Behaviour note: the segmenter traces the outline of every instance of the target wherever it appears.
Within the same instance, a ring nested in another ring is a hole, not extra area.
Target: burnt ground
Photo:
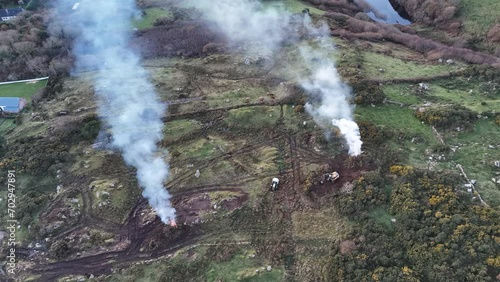
[[[319,181],[323,180],[323,175],[320,171],[314,174],[313,182],[309,190],[313,198],[323,197],[338,192],[345,185],[360,177],[365,172],[376,168],[375,164],[364,164],[353,162],[354,158],[344,154],[338,156],[334,159],[326,160],[327,165],[325,165],[324,173],[330,173],[334,171],[338,172],[340,176],[335,182],[324,181],[323,184]]]

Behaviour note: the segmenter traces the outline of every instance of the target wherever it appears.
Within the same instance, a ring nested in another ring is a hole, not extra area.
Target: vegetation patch
[[[315,239],[329,239],[331,240],[344,239],[346,234],[350,231],[350,226],[346,223],[336,211],[331,209],[320,212],[295,212],[292,214],[293,232],[294,236],[300,239],[304,239],[308,240]]]
[[[404,61],[400,59],[385,55],[371,52],[364,52],[364,59],[365,63],[363,66],[365,76],[375,79],[392,79],[405,78],[426,77],[430,77],[436,75],[445,74],[454,69],[455,67],[441,64],[433,65],[413,62],[411,61]]]
[[[460,128],[461,130],[470,128],[472,124],[477,118],[477,114],[460,105],[447,105],[443,106],[439,105],[438,106],[428,107],[424,107],[418,108],[415,112],[415,116],[422,121],[428,124],[438,127],[442,129],[451,129]]]
[[[435,142],[432,130],[428,125],[423,124],[413,115],[413,111],[410,109],[402,107],[389,105],[385,105],[381,106],[371,107],[361,106],[357,107],[355,112],[358,117],[357,120],[367,120],[378,126],[385,126],[392,130],[405,132],[405,135],[421,136],[431,143]]]
[[[368,213],[369,217],[370,217],[383,226],[388,229],[394,229],[394,224],[391,219],[395,218],[390,214],[386,208],[380,207],[374,209]]]
[[[209,136],[211,137],[199,139],[192,142],[190,142],[188,146],[184,147],[183,152],[180,154],[187,158],[195,158],[199,160],[207,159],[220,154],[225,150],[228,146],[224,140],[218,137],[214,136]]]
[[[237,130],[244,130],[252,128],[258,128],[260,129],[268,127],[272,127],[278,120],[280,116],[280,111],[279,107],[256,106],[254,107],[248,107],[240,109],[236,109],[229,111],[228,116],[225,121],[229,128]]]
[[[473,78],[460,77],[455,79],[439,80],[429,85],[430,87],[429,95],[438,98],[445,103],[451,103],[460,104],[478,113],[497,111],[500,107],[500,84],[495,82]]]
[[[467,132],[462,132],[455,136],[450,134],[446,135],[448,140],[447,142],[455,152],[450,159],[455,163],[461,164],[464,168],[467,174],[470,179],[477,179],[479,182],[478,191],[484,196],[486,202],[496,206],[500,204],[497,196],[500,191],[500,187],[491,181],[492,178],[499,178],[496,174],[499,170],[494,167],[494,162],[499,160],[498,155],[498,149],[500,137],[500,126],[496,125],[491,119],[483,119],[476,122],[473,129]],[[455,169],[452,164],[446,168]],[[483,190],[486,194],[482,194]]]
[[[471,34],[486,34],[489,28],[493,26],[498,19],[498,11],[500,11],[500,2],[493,0],[484,0],[480,1],[470,0],[461,0],[458,5],[459,11],[458,15],[463,21],[466,31]]]
[[[132,24],[135,28],[140,29],[144,29],[148,28],[153,27],[157,20],[164,18],[172,18],[173,16],[172,12],[169,10],[165,8],[149,8],[144,10],[143,10],[141,14],[140,19],[137,19],[133,20]]]
[[[41,80],[34,82],[25,82],[0,85],[0,97],[18,97],[25,98],[29,100],[34,93],[39,90],[46,86],[48,80]]]
[[[201,127],[200,123],[194,120],[177,120],[170,122],[166,123],[163,131],[164,135],[164,141],[169,142],[174,142],[179,140],[184,137],[186,137],[199,130]]]
[[[0,135],[3,136],[8,132],[14,128],[15,128],[15,123],[13,119],[0,119]]]
[[[423,97],[418,96],[414,91],[415,87],[411,84],[392,84],[383,86],[383,90],[389,100],[404,104],[405,105],[416,105],[421,103]]]
[[[279,1],[273,0],[269,1],[264,1],[265,4],[271,6],[275,5],[280,8],[282,4],[286,9],[287,10],[292,13],[300,13],[305,9],[309,9],[310,14],[322,15],[326,12],[324,11],[323,11],[310,5],[308,5],[299,0],[281,0]]]
[[[215,263],[212,264],[206,274],[206,281],[216,282],[217,281],[235,281],[258,282],[264,281],[265,282],[280,281],[283,276],[283,269],[280,267],[276,268],[272,268],[267,272],[267,265],[260,259],[250,257],[249,253],[245,252],[236,255],[229,261],[215,264]]]

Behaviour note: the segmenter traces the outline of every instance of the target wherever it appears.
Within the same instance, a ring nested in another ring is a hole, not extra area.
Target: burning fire
[[[169,223],[170,226],[174,228],[178,227],[177,226],[177,224],[175,220],[170,220]]]

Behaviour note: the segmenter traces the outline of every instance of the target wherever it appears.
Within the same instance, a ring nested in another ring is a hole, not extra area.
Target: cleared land
[[[362,47],[369,43],[336,39],[338,50],[330,55],[339,60],[339,72],[349,81],[426,77],[429,89],[421,92],[417,83],[377,84],[389,99],[387,103],[356,106],[355,120],[374,124],[373,133],[390,132],[389,137],[382,136],[381,145],[367,143],[361,158],[348,158],[345,146],[339,137],[322,131],[301,108],[305,98],[295,86],[297,77],[297,49],[290,45],[271,60],[245,65],[246,54],[238,53],[213,54],[204,58],[172,59],[159,58],[145,61],[158,94],[169,106],[158,155],[170,163],[170,175],[164,186],[172,193],[172,201],[178,212],[178,228],[172,228],[161,223],[141,196],[134,171],[125,165],[119,153],[105,148],[92,148],[93,140],[78,139],[78,130],[95,118],[96,109],[88,74],[66,80],[60,96],[41,107],[49,116],[43,123],[30,120],[29,115],[6,137],[16,145],[38,136],[43,140],[24,158],[20,152],[19,160],[28,164],[64,151],[67,165],[44,168],[53,178],[36,177],[32,181],[48,184],[39,190],[51,195],[50,201],[35,197],[32,217],[37,217],[41,239],[49,237],[56,241],[66,238],[89,238],[82,241],[67,241],[60,249],[44,243],[48,253],[33,256],[34,265],[31,274],[39,275],[48,282],[60,277],[77,279],[89,274],[102,275],[104,281],[194,281],[201,277],[208,281],[287,281],[291,272],[302,281],[323,275],[326,258],[338,256],[339,241],[350,240],[361,246],[366,238],[353,238],[352,231],[360,227],[339,214],[334,201],[348,197],[354,188],[344,187],[379,165],[380,171],[402,164],[433,171],[441,169],[456,172],[456,163],[463,165],[470,179],[478,179],[477,189],[491,206],[499,206],[499,187],[490,181],[497,171],[491,164],[498,156],[500,128],[492,119],[479,118],[467,132],[447,128],[435,130],[415,117],[415,110],[427,103],[434,105],[460,104],[477,113],[491,113],[498,108],[499,95],[491,83],[464,75],[448,79],[431,79],[435,75],[445,74],[465,66],[459,62],[451,65],[428,62],[420,54],[390,44],[371,44],[371,49]],[[385,202],[365,214],[390,235],[394,230],[393,216]],[[333,170],[341,171],[341,179],[335,184],[320,184],[321,176]],[[160,11],[152,10],[139,27],[151,26]],[[56,111],[69,108],[73,110],[86,108],[67,117],[57,117]],[[61,139],[62,147],[45,149],[53,136]],[[280,190],[270,193],[271,178],[280,177]],[[287,3],[289,9],[300,11],[304,6],[296,1]],[[439,137],[454,151],[442,153]],[[23,226],[23,245],[33,243]],[[60,172],[62,191],[56,194],[56,177]],[[386,185],[381,194],[390,195],[392,187]],[[387,158],[392,153],[401,155],[398,161]],[[364,161],[370,164],[359,167],[356,163]],[[370,194],[381,191],[371,186]],[[380,200],[374,197],[367,204]]]

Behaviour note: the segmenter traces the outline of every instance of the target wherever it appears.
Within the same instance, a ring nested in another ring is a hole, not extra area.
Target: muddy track
[[[290,152],[290,156],[293,174],[293,187],[295,191],[299,191],[300,187],[301,178],[300,173],[300,164],[298,161],[297,155],[297,151],[296,138],[294,137],[289,137],[288,142],[289,142]]]
[[[77,221],[68,228],[66,228],[58,232],[54,232],[51,234],[52,240],[57,240],[63,238],[68,235],[75,231],[84,227],[83,222],[88,223],[92,217],[91,212],[91,208],[92,202],[91,198],[89,194],[88,188],[83,188],[78,191],[82,197],[82,205],[81,210],[80,208],[81,213],[78,217]]]
[[[208,160],[199,163],[196,168],[198,169],[202,169],[214,164],[216,162],[221,160],[233,158],[233,157],[246,154],[251,153],[262,146],[271,144],[282,137],[276,136],[261,143],[250,145],[246,145],[241,148],[220,155]],[[193,176],[193,172],[188,171],[178,176],[177,175],[175,179],[165,184],[168,187],[172,187],[177,185],[185,181]],[[189,164],[189,161],[185,162]]]
[[[428,81],[432,81],[440,79],[455,77],[462,76],[465,72],[464,68],[456,71],[451,71],[447,73],[430,76],[425,76],[408,78],[404,78],[382,79],[368,79],[362,80],[366,82],[379,83],[395,84],[402,83],[418,83]]]
[[[112,269],[121,268],[139,261],[158,258],[175,252],[183,248],[193,244],[200,240],[203,236],[199,234],[195,234],[185,238],[181,239],[164,248],[150,252],[144,252],[142,253],[135,250],[131,253],[129,249],[122,251],[112,252],[66,261],[53,263],[35,268],[33,273],[42,275],[43,276],[36,281],[47,282],[51,282],[56,281],[58,277],[70,275],[87,275],[92,274],[97,275],[112,274]]]
[[[313,208],[317,208],[317,204],[315,204],[312,200],[305,196],[302,185],[301,165],[300,167],[301,160],[299,148],[297,144],[296,136],[290,136],[289,139],[290,153],[290,157],[292,166],[293,174],[293,185],[295,192],[299,198],[302,205],[306,207]],[[317,161],[324,162],[325,160],[324,156],[322,159]]]
[[[161,257],[175,252],[182,248],[192,245],[201,239],[203,235],[196,226],[194,228],[185,226],[189,231],[178,238],[155,250],[141,252],[142,248],[146,246],[152,235],[165,230],[165,226],[158,218],[145,225],[141,225],[141,213],[148,205],[147,201],[142,198],[137,201],[123,224],[109,222],[92,213],[92,199],[88,188],[79,190],[82,196],[82,212],[77,223],[51,238],[55,240],[62,238],[84,227],[91,227],[110,232],[119,237],[121,242],[124,238],[131,243],[124,249],[96,254],[74,259],[47,264],[42,262],[33,268],[33,274],[43,274],[39,281],[55,281],[57,277],[80,274],[84,275],[91,274],[98,275],[111,273],[113,268],[121,268],[136,262]],[[233,179],[233,183],[215,184],[182,188],[178,193],[173,193],[172,200],[173,204],[183,198],[205,193],[220,191],[229,191],[243,194],[243,201],[248,200],[248,193],[242,188],[244,184],[261,178],[275,176],[271,173],[264,175],[252,175],[249,171],[248,175]],[[252,145],[247,145],[227,153],[222,154],[204,162],[199,168],[205,168],[219,161],[232,158],[236,156],[252,153],[260,147],[272,144],[283,137],[277,136]],[[190,172],[185,172],[169,183],[169,187],[175,186],[192,176]],[[253,233],[266,234],[269,230],[261,229],[252,231]],[[285,174],[297,174],[297,171],[289,170]],[[295,164],[300,171],[300,166],[295,159]],[[60,196],[59,201],[64,198]],[[300,181],[300,177],[296,179]]]
[[[157,258],[173,253],[183,248],[194,244],[203,238],[203,234],[197,229],[188,229],[188,233],[169,243],[165,247],[147,252],[140,252],[146,238],[156,230],[162,230],[165,226],[158,218],[146,225],[140,227],[138,213],[147,206],[147,200],[141,199],[136,204],[130,213],[126,222],[119,231],[120,235],[125,235],[131,243],[125,250],[107,252],[71,260],[53,263],[46,265],[38,265],[32,273],[44,275],[37,281],[54,281],[59,277],[67,275],[87,275],[92,274],[96,275],[109,274],[112,272],[112,268],[120,268],[139,261]],[[229,191],[240,192],[246,194],[238,185],[208,185],[189,188],[180,193],[173,196],[173,201],[182,197],[205,193],[215,191]]]
[[[168,115],[162,119],[163,122],[167,122],[175,120],[180,119],[194,118],[204,114],[213,113],[218,113],[216,112],[224,113],[234,109],[239,109],[247,107],[270,107],[279,105],[279,102],[257,102],[255,103],[242,104],[225,107],[214,108],[201,110],[197,111],[187,112],[176,114],[172,114]]]

